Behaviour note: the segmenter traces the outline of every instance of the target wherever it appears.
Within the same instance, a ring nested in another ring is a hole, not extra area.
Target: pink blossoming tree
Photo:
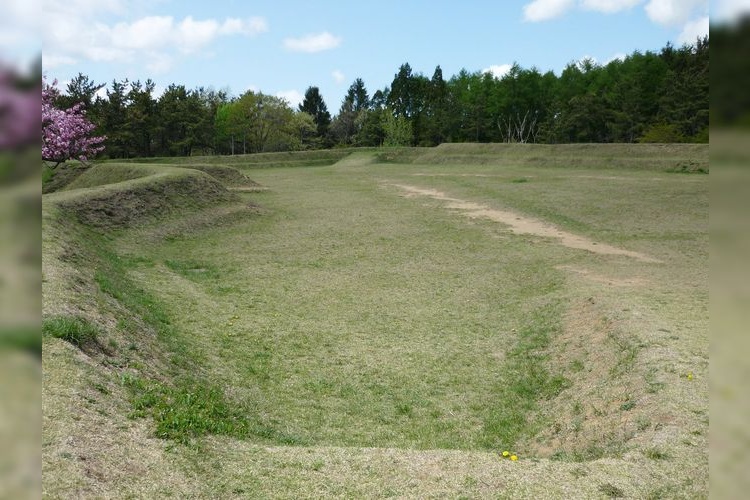
[[[66,110],[56,108],[53,103],[59,94],[56,80],[50,85],[43,81],[42,94],[42,161],[53,163],[55,167],[70,159],[85,161],[104,149],[103,142],[107,137],[91,135],[95,127],[86,117],[82,102]]]
[[[9,150],[16,150],[31,144],[37,144],[39,136],[39,125],[38,118],[40,110],[40,102],[38,89],[32,92],[19,88],[18,78],[14,72],[5,68],[0,65],[0,151]]]

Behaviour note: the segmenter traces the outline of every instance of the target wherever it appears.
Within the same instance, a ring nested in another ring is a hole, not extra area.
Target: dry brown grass
[[[45,339],[43,350],[44,371],[42,396],[43,404],[42,474],[44,478],[42,496],[46,498],[93,498],[120,497],[149,498],[169,496],[184,497],[195,493],[196,485],[176,466],[174,458],[169,451],[169,443],[153,437],[151,428],[146,422],[129,419],[130,404],[118,380],[116,371],[102,366],[101,362],[85,355],[66,342],[56,339]]]

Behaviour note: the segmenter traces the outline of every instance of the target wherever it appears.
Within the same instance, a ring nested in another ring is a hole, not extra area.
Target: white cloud
[[[39,0],[12,0],[3,3],[3,14],[0,18],[0,25],[3,29],[14,28],[19,28],[38,29],[40,25],[40,14],[41,8]]]
[[[695,20],[687,22],[684,26],[682,31],[678,37],[678,42],[682,44],[692,44],[696,42],[696,39],[701,38],[709,34],[709,17],[706,16]]]
[[[690,26],[685,25],[685,29],[694,28],[694,24],[702,21],[702,17],[708,16],[708,0],[535,0],[523,6],[524,19],[531,22],[546,21],[559,17],[572,9],[576,8],[608,14],[611,14],[632,8],[645,2],[645,10],[648,17],[651,21],[666,26],[675,26],[684,25],[690,21]],[[723,0],[725,7],[719,3],[719,7],[728,12],[746,11],[750,9],[750,0]],[[745,9],[736,6],[741,4]],[[726,7],[727,3],[732,7]]]
[[[188,54],[203,50],[218,38],[224,36],[254,36],[269,30],[264,18],[255,17],[244,19],[233,18],[196,20],[191,15],[178,20],[170,16],[152,16],[142,17],[129,22],[106,23],[102,21],[111,15],[122,16],[128,12],[127,5],[134,6],[139,0],[43,0],[45,13],[42,17],[43,65],[47,69],[67,64],[73,64],[82,59],[104,62],[139,62],[156,73],[169,71],[181,54]]]
[[[220,28],[219,33],[223,35],[243,34],[249,36],[253,36],[270,31],[269,30],[268,23],[263,17],[252,17],[245,20],[234,18],[230,18],[226,19]]]
[[[60,66],[69,65],[74,65],[77,61],[76,59],[71,57],[51,54],[44,52],[42,55],[42,64],[45,69],[52,69]]]
[[[42,11],[44,14],[42,18],[47,17],[50,13],[56,16],[65,15],[71,18],[82,18],[91,19],[104,14],[124,14],[129,10],[125,0],[42,0]],[[37,10],[37,17],[39,13]]]
[[[680,43],[694,43],[697,38],[707,35],[709,26],[708,7],[709,0],[534,0],[523,6],[524,20],[534,22],[544,21],[556,18],[575,8],[609,14],[615,13],[632,8],[640,4],[645,3],[644,9],[648,18],[653,22],[667,27],[682,26],[682,30],[676,40]],[[714,12],[726,19],[732,19],[741,13],[750,11],[750,0],[717,0],[718,5]]]
[[[291,51],[313,53],[332,49],[337,47],[342,43],[342,38],[335,36],[328,32],[324,32],[319,34],[312,34],[297,38],[288,38],[284,39],[283,44],[286,49]]]
[[[106,85],[96,91],[94,96],[103,99],[107,99],[107,87]],[[163,88],[162,90],[156,98],[160,97],[161,93],[163,93]]]
[[[524,6],[524,20],[532,22],[536,22],[548,20],[558,17],[562,15],[573,7],[576,2],[573,0],[535,0]]]
[[[114,47],[122,49],[144,49],[155,50],[167,47],[172,47],[188,53],[199,49],[209,44],[218,37],[239,34],[253,36],[261,32],[264,26],[251,21],[245,21],[235,18],[228,18],[221,24],[215,19],[196,20],[189,16],[177,23],[171,16],[150,16],[138,20],[132,23],[119,23],[110,28],[104,25],[100,25],[103,34],[108,37]]]
[[[171,34],[174,28],[174,21],[172,17],[164,16],[145,17],[132,23],[119,23],[111,27],[101,24],[97,26],[105,37],[108,38],[112,46],[124,49],[151,49],[161,47],[168,43]]]
[[[615,61],[616,60],[623,61],[626,59],[627,55],[623,53],[617,53],[613,55],[613,56],[606,60],[604,64],[605,66],[611,62]]]
[[[339,70],[334,70],[331,74],[331,75],[336,83],[339,84],[343,83],[346,77],[345,77],[344,73]]]
[[[40,20],[41,4],[40,0],[6,0],[2,5],[2,14],[0,18],[0,52],[3,58],[3,65],[12,64],[18,70],[25,71],[24,66],[29,66],[41,51],[41,44],[37,35],[41,27]]]
[[[170,71],[174,66],[174,58],[170,55],[156,52],[149,54],[146,66],[149,71],[155,74],[164,74]]]
[[[296,90],[288,90],[286,91],[281,91],[276,93],[276,97],[278,97],[286,100],[293,109],[297,109],[298,105],[302,103],[304,99],[304,95]]]
[[[581,6],[586,9],[604,13],[614,13],[631,8],[643,2],[643,0],[581,0]]]
[[[710,12],[712,21],[727,22],[732,22],[736,21],[744,15],[750,14],[750,0],[717,0],[712,3]]]
[[[510,70],[513,66],[510,64],[503,64],[501,65],[492,65],[482,70],[482,73],[491,73],[494,77],[499,79],[506,75]]]
[[[685,23],[694,15],[697,10],[702,14],[706,13],[708,8],[708,0],[650,0],[645,7],[646,13],[651,20],[662,25],[677,25]]]

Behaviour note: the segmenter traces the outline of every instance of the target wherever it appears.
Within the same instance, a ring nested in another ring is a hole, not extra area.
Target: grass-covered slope
[[[446,143],[434,148],[427,149],[411,162],[421,164],[456,164],[552,167],[589,167],[593,168],[649,170],[690,173],[695,172],[707,173],[709,169],[707,144],[563,144],[555,145],[533,144],[514,144]]]
[[[333,149],[264,153],[227,155],[221,156],[165,157],[141,159],[136,159],[132,162],[146,163],[173,164],[188,168],[199,168],[191,165],[224,165],[244,169],[259,169],[285,167],[312,166],[324,166],[331,165],[355,152],[360,152],[364,150],[376,151],[376,148],[340,148]]]
[[[57,204],[64,212],[86,226],[110,229],[115,229],[137,225],[183,213],[187,210],[197,210],[231,198],[225,187],[212,177],[201,172],[184,169],[148,167],[122,169],[118,166],[103,165],[94,167],[74,181],[70,187],[93,187],[82,191],[66,190],[49,196],[50,202]]]
[[[88,188],[110,184],[115,184],[130,180],[142,178],[158,174],[158,170],[143,165],[131,164],[99,164],[87,167],[79,165],[73,168],[82,172],[73,179],[57,190],[68,190],[84,188]],[[64,166],[58,168],[64,169]]]
[[[494,143],[445,143],[435,147],[344,148],[321,150],[269,153],[243,154],[224,156],[198,156],[186,158],[157,158],[132,160],[139,163],[175,164],[183,167],[205,165],[223,165],[244,169],[251,169],[308,166],[329,166],[341,161],[349,161],[348,157],[360,157],[370,155],[373,163],[396,164],[522,166],[541,167],[571,167],[605,169],[630,169],[685,173],[708,173],[708,144],[516,144]]]
[[[322,168],[283,168],[277,155],[251,174],[267,191],[227,191],[216,179],[230,185],[241,180],[235,172],[213,170],[211,161],[184,159],[186,169],[154,163],[86,172],[87,186],[46,195],[43,202],[44,344],[44,494],[49,497],[421,497],[576,498],[705,496],[707,485],[707,338],[706,334],[707,176],[670,176],[662,163],[640,168],[625,149],[588,151],[605,165],[577,164],[572,149],[560,158],[534,163],[535,148],[509,154],[461,147],[473,160],[428,160],[437,151],[414,148],[354,152]],[[551,236],[508,230],[507,215],[558,228]],[[561,233],[583,236],[594,245],[588,249],[562,245]],[[694,152],[687,146],[670,151],[672,158],[690,159]],[[618,254],[594,251],[597,246],[631,251]],[[517,462],[501,456],[505,450],[518,454]]]
[[[194,357],[183,348],[157,298],[146,292],[127,272],[131,263],[120,258],[112,237],[131,231],[146,231],[160,237],[219,222],[229,216],[248,216],[254,212],[213,177],[197,170],[149,165],[96,165],[80,175],[68,189],[44,196],[42,209],[43,339],[44,382],[43,387],[43,468],[45,497],[96,496],[161,496],[166,488],[179,495],[186,483],[167,452],[167,442],[154,439],[153,429],[142,420],[132,420],[136,398],[155,400],[159,394],[166,413],[180,409],[179,400],[194,390],[211,396],[205,408],[197,409],[187,402],[187,414],[208,413],[212,428],[226,424],[223,392],[202,382]],[[154,244],[135,235],[141,245]]]

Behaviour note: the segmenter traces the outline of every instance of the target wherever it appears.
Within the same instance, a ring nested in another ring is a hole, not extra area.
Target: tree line
[[[463,70],[447,79],[438,65],[430,78],[414,71],[408,63],[401,64],[390,85],[371,94],[361,78],[354,79],[336,114],[332,116],[317,86],[309,86],[301,104],[295,110],[283,99],[252,90],[233,97],[228,91],[205,88],[188,89],[184,85],[172,84],[157,98],[154,81],[114,81],[107,87],[80,73],[57,98],[57,105],[65,109],[81,103],[98,134],[106,137],[106,155],[114,158],[208,154],[234,154],[356,146],[408,145],[433,146],[445,142],[510,142],[559,143],[584,142],[707,142],[709,118],[709,38],[705,37],[678,48],[668,44],[658,52],[637,52],[602,65],[588,59],[568,64],[560,75],[514,64],[500,79],[489,72]]]

